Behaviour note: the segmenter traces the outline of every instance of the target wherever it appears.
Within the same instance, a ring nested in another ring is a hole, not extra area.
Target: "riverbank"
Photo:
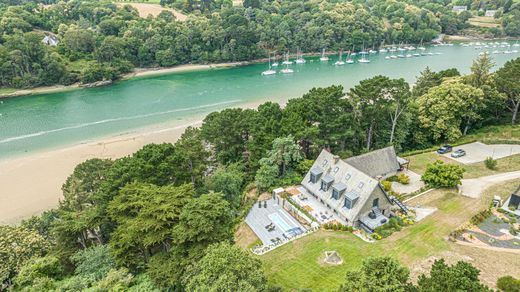
[[[187,72],[205,70],[222,69],[268,62],[268,58],[254,59],[256,60],[233,62],[205,64],[187,64],[169,67],[136,68],[131,72],[123,75],[118,78],[119,81],[129,80],[133,78],[163,75]],[[100,86],[107,86],[111,84],[106,84],[102,81],[91,84],[84,84],[76,83],[68,86],[62,85],[58,85],[32,88],[28,89],[13,89],[13,92],[6,93],[2,94],[0,91],[0,99],[26,96],[61,92],[86,88],[97,87],[96,83],[103,84]],[[320,53],[307,53],[302,55],[310,57],[322,55]],[[326,52],[326,55],[333,55],[337,52]]]
[[[141,77],[157,75],[178,73],[201,70],[208,70],[220,68],[227,68],[249,64],[252,62],[233,62],[229,63],[223,63],[203,65],[195,64],[189,64],[172,67],[162,68],[137,68],[132,72],[121,76],[118,80],[127,80],[136,77]],[[100,86],[107,86],[113,83],[105,83],[101,81],[90,84],[84,84],[76,83],[68,86],[62,85],[58,85],[32,88],[28,89],[19,89],[9,93],[4,94],[0,93],[0,99],[33,95],[42,94],[54,93],[85,88],[88,88]],[[255,62],[263,62],[259,60]]]
[[[58,206],[59,201],[62,197],[61,186],[77,165],[91,158],[114,159],[129,155],[137,151],[145,145],[153,143],[175,143],[187,127],[197,127],[201,125],[204,116],[195,116],[179,121],[175,121],[123,134],[112,136],[74,145],[65,146],[58,149],[47,150],[32,154],[0,161],[0,224],[18,224],[21,220]],[[255,108],[265,101],[259,101],[241,105],[240,108]],[[286,99],[279,103],[285,106]]]

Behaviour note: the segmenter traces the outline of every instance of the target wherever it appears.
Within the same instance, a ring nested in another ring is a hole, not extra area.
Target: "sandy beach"
[[[16,224],[26,218],[57,206],[62,195],[61,186],[72,172],[77,164],[92,158],[108,158],[113,159],[130,155],[145,145],[152,143],[174,143],[182,134],[187,127],[192,126],[197,127],[201,125],[204,116],[195,116],[187,119],[153,126],[124,134],[115,135],[90,142],[68,146],[58,149],[40,152],[6,160],[0,161],[0,224]],[[257,102],[240,105],[241,108],[255,108],[264,101]],[[280,103],[285,104],[286,100]]]

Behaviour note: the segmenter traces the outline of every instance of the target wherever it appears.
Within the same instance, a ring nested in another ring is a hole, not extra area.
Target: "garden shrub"
[[[373,239],[377,240],[381,240],[382,238],[382,236],[375,232],[373,233],[371,234],[373,235],[371,235]]]
[[[497,288],[501,291],[520,291],[520,280],[513,278],[515,277],[509,276],[502,276],[504,277],[500,277],[497,281]]]
[[[491,170],[495,170],[497,166],[497,160],[496,160],[491,157],[487,157],[484,162],[486,167],[487,168]]]
[[[432,187],[455,187],[461,183],[461,179],[463,178],[464,168],[458,165],[452,164],[447,164],[442,161],[438,160],[432,164],[428,164],[426,170],[421,178],[426,184]]]
[[[385,180],[381,182],[382,185],[384,190],[388,192],[391,191],[392,183],[391,181]]]
[[[492,213],[490,209],[485,209],[487,210],[483,210],[473,216],[470,220],[471,224],[476,225],[480,224],[481,223],[490,216],[491,216]]]
[[[401,175],[397,176],[397,182],[401,183],[399,184],[408,185],[410,182],[410,177],[405,174],[399,174]]]

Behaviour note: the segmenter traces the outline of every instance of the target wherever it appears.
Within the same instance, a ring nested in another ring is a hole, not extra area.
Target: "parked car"
[[[449,145],[445,145],[441,147],[437,150],[438,155],[439,154],[444,154],[452,151],[453,147]]]
[[[465,150],[461,149],[459,149],[457,150],[451,154],[451,157],[456,158],[458,158],[466,155],[466,154]]]

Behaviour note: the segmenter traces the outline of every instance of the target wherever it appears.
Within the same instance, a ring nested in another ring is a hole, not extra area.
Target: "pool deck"
[[[258,207],[259,203],[255,203],[246,217],[245,221],[253,231],[257,235],[264,245],[268,245],[277,241],[277,239],[282,239],[291,237],[292,235],[285,231],[299,227],[303,233],[306,229],[286,211],[281,206],[281,200],[275,200],[271,198],[271,199],[261,202],[261,208]],[[270,231],[265,227],[272,224],[276,227]],[[264,202],[267,202],[267,207],[264,208]]]

